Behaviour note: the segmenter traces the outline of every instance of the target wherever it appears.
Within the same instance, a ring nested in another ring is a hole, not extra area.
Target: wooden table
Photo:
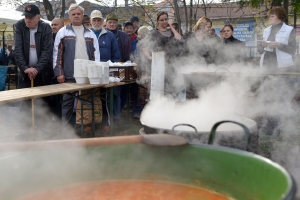
[[[110,97],[109,96],[110,110],[110,135],[113,135],[113,88],[117,86],[125,85],[135,83],[135,81],[128,82],[120,82],[105,84],[96,84],[98,85],[85,84],[67,83],[51,85],[37,87],[11,90],[8,90],[0,92],[0,104],[2,104],[20,101],[32,99],[61,94],[92,89],[106,88],[109,89]],[[92,122],[92,126],[93,136],[95,136],[95,130],[94,115],[93,115]],[[92,114],[94,109],[93,100],[92,102]],[[92,100],[94,95],[93,90],[92,91]],[[82,126],[82,132],[83,130],[83,124]]]

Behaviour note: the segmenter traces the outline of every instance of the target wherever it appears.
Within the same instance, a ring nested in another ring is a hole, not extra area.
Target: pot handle
[[[227,72],[230,72],[228,69],[223,67],[224,68],[217,68],[219,69],[215,70],[214,74],[215,73],[219,70],[222,69],[229,71]]]
[[[249,151],[250,134],[250,132],[248,128],[244,125],[241,123],[229,120],[224,120],[226,121],[222,121],[215,123],[211,130],[209,137],[208,144],[211,144],[212,145],[214,141],[215,136],[217,127],[222,124],[225,123],[233,123],[241,126],[244,130],[246,134],[246,151]]]
[[[186,126],[190,127],[194,129],[196,134],[197,134],[197,128],[194,126],[190,124],[187,124],[183,123],[181,124],[177,124],[172,127],[172,134],[174,134],[174,129],[179,126]]]

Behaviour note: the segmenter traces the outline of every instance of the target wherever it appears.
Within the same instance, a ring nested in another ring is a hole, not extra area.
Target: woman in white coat
[[[285,11],[283,7],[275,7],[268,11],[269,22],[270,26],[265,29],[263,33],[262,47],[259,52],[262,53],[260,62],[260,66],[266,69],[277,69],[279,68],[284,69],[294,65],[293,58],[296,48],[296,39],[295,35],[296,35],[294,28],[285,24],[284,21],[287,16]]]

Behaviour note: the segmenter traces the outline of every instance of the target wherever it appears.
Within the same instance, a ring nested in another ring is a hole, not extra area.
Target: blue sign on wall
[[[236,21],[230,23],[233,27],[234,28],[234,32],[233,36],[238,39],[244,42],[245,42],[246,46],[255,46],[255,23],[257,23],[253,20],[249,21],[240,21],[236,22]],[[215,28],[215,31],[218,36],[220,33],[221,28]]]
[[[255,22],[254,20],[252,21],[240,21],[234,24],[232,24],[234,28],[234,37],[244,42],[245,42],[246,46],[255,46]]]

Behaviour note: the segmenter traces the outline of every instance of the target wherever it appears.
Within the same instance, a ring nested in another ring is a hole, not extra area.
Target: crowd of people
[[[210,19],[206,17],[201,17],[193,28],[193,32],[182,35],[177,23],[169,24],[169,17],[167,12],[161,11],[157,13],[156,22],[156,27],[152,29],[146,26],[139,26],[139,18],[133,15],[120,29],[118,15],[111,13],[104,17],[99,9],[91,12],[90,16],[84,15],[84,9],[76,4],[71,4],[68,11],[70,23],[64,27],[64,21],[58,17],[52,20],[52,28],[46,23],[40,20],[40,9],[34,5],[25,6],[24,18],[16,23],[14,35],[15,45],[14,53],[15,61],[20,73],[19,88],[26,88],[31,87],[31,80],[34,80],[34,86],[65,83],[75,83],[74,72],[74,59],[81,59],[106,62],[125,62],[130,60],[138,64],[137,72],[142,76],[151,77],[151,70],[152,52],[165,51],[167,63],[171,63],[187,56],[193,57],[195,63],[201,63],[206,65],[235,62],[244,62],[243,49],[245,45],[233,36],[233,25],[227,24],[221,29],[220,36],[216,35]],[[293,66],[292,57],[295,51],[295,30],[283,22],[286,16],[283,8],[275,7],[268,12],[271,26],[264,31],[263,39],[261,43],[262,59],[261,65],[275,68]],[[76,92],[62,95],[61,113],[62,127],[70,123],[73,112]],[[114,119],[119,120],[126,101],[128,86],[119,86],[114,88]],[[141,110],[137,102],[139,84],[132,86],[133,91],[134,117],[139,117]],[[166,78],[165,93],[176,95],[179,91],[174,91],[171,78]],[[21,106],[22,112],[29,112],[30,106],[28,101],[24,101]],[[176,73],[176,66],[167,64],[166,69],[168,74]],[[109,126],[107,120],[103,120],[104,125]],[[30,128],[30,120],[27,123]],[[106,110],[104,107],[104,116]]]

